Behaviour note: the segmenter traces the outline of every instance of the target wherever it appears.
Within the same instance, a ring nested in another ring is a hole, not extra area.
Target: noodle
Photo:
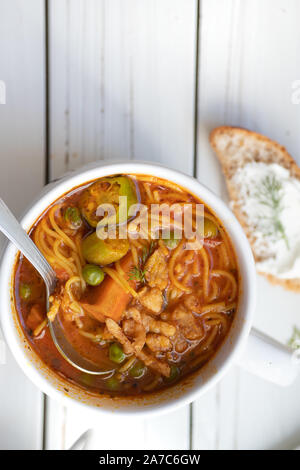
[[[58,208],[59,210],[60,206],[54,206],[49,212],[49,219],[54,229],[57,233],[60,236],[67,246],[69,246],[72,250],[76,252],[77,249],[75,243],[60,229],[55,221],[54,211],[55,212]]]
[[[86,285],[82,275],[82,266],[84,262],[81,251],[80,245],[81,241],[77,235],[74,243],[68,235],[60,228],[55,220],[55,212],[61,208],[61,205],[56,205],[49,210],[48,214],[48,218],[44,218],[36,229],[34,238],[37,246],[47,259],[52,266],[60,268],[67,274],[69,278],[65,284],[62,303],[63,306],[72,312],[72,317],[80,328],[82,328],[82,323],[78,318],[84,315],[84,311],[74,296],[72,289],[74,284],[78,283],[83,291]],[[57,298],[53,298],[53,301],[48,313],[48,317],[50,321],[54,321],[59,309],[61,303]],[[62,247],[66,247],[67,251],[71,251],[69,257],[62,252]],[[47,225],[49,221],[51,228]]]
[[[127,292],[131,294],[134,297],[138,297],[138,296],[137,292],[133,289],[122,275],[112,268],[106,267],[102,267],[103,271],[106,273],[116,282]]]
[[[136,361],[136,357],[135,356],[131,356],[125,363],[119,370],[120,373],[122,374],[128,371],[131,367]]]
[[[159,192],[156,190],[154,191],[153,192],[154,201],[158,203],[160,202],[160,199]]]
[[[78,236],[78,234],[75,238],[76,248],[77,246],[77,251],[80,261],[81,265],[83,266],[85,263],[85,261],[83,257],[81,245],[81,236]]]
[[[75,270],[75,267],[73,262],[69,259],[68,259],[59,252],[59,247],[61,243],[61,241],[60,240],[56,240],[53,245],[53,251],[56,256],[56,258],[60,260],[61,261],[61,265],[63,266],[65,271],[70,275],[68,276],[72,276]]]
[[[33,332],[33,335],[34,337],[39,336],[39,335],[42,331],[47,325],[47,319],[43,320]]]
[[[95,334],[87,332],[83,330],[80,330],[79,333],[83,336],[89,339],[94,342],[98,343],[102,341],[103,341],[102,336],[101,334]]]
[[[44,219],[41,221],[41,225],[40,228],[43,229],[44,232],[52,237],[57,239],[61,239],[61,238],[54,230],[50,229],[47,223],[47,221],[48,220]]]
[[[186,202],[190,200],[190,198],[189,196],[179,192],[175,192],[171,193],[169,191],[166,195],[166,197],[167,201],[174,200],[178,200],[178,199],[182,202]],[[159,198],[162,200],[164,200],[163,195]]]
[[[229,256],[227,250],[224,243],[220,245],[221,256],[223,260],[224,268],[227,269],[229,267],[230,263]]]
[[[169,262],[169,268],[168,266],[169,276],[173,284],[179,289],[186,292],[191,292],[190,288],[184,285],[177,280],[174,274],[174,268],[175,262],[178,257],[181,253],[183,249],[183,241],[181,241],[177,248],[175,250]]]
[[[229,321],[227,316],[221,313],[215,312],[211,313],[208,313],[202,316],[202,317],[207,325],[212,326],[218,325],[222,324],[223,328],[226,330],[229,324]]]
[[[154,202],[154,199],[151,191],[150,188],[149,184],[145,184],[143,185],[147,196],[150,203]]]
[[[145,182],[159,184],[163,185],[165,187],[172,189],[176,192],[182,193],[183,191],[179,186],[174,183],[171,182],[157,177],[151,176],[147,176],[139,175],[138,178],[140,181]]]
[[[206,335],[205,339],[201,342],[201,346],[202,350],[210,348],[214,342],[218,334],[219,330],[219,329],[218,325],[213,325],[215,326],[212,326],[210,334]]]
[[[137,267],[139,264],[138,255],[136,246],[133,246],[135,245],[131,243],[130,245],[131,249],[132,256],[134,265]],[[116,264],[117,270],[119,266],[120,268],[119,262]],[[124,272],[123,273],[124,275]]]
[[[208,258],[207,253],[204,247],[201,247],[203,248],[199,250],[199,253],[202,258],[203,262],[203,288],[204,296],[207,297],[208,295],[209,285],[208,287],[209,275],[209,262]]]
[[[172,287],[169,292],[169,300],[173,300],[178,299],[181,295],[182,297],[183,293],[182,290],[181,290],[176,287]]]
[[[210,302],[214,300],[218,297],[219,291],[219,287],[217,283],[213,278],[210,283],[211,290],[211,294],[209,296],[207,300]]]
[[[197,275],[199,272],[199,266],[198,257],[195,257],[193,264],[192,271],[194,275]]]
[[[71,276],[73,277],[69,278],[65,285],[65,290],[69,297],[72,301],[76,301],[75,300],[72,290],[72,285],[76,283],[80,283],[81,281],[80,277],[78,276]]]
[[[202,307],[202,314],[215,311],[216,312],[224,312],[232,310],[237,307],[235,303],[226,305],[225,302],[216,302],[218,303],[207,304]]]
[[[230,298],[229,296],[229,301],[231,301],[236,297],[237,291],[237,285],[236,281],[234,277],[230,272],[222,270],[212,270],[211,273],[212,276],[221,276],[225,277],[231,282],[232,288],[232,292]]]
[[[220,232],[222,239],[223,243],[224,242],[226,248],[227,249],[223,252],[226,253],[226,267],[229,268],[231,267],[231,257],[227,256],[230,251],[230,247],[227,235],[216,218],[211,214],[208,214],[206,211],[205,213],[205,217],[213,222],[217,227],[219,232]]]

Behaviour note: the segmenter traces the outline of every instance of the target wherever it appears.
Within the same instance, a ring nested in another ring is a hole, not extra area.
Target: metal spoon
[[[8,208],[0,197],[0,230],[22,253],[36,269],[44,280],[46,286],[47,312],[49,309],[49,297],[54,291],[57,284],[57,279],[56,274],[42,254]],[[53,322],[48,321],[49,329],[54,343],[60,353],[71,365],[85,373],[96,375],[107,375],[112,373],[112,370],[105,371],[99,370],[99,366],[86,359],[79,354],[65,337],[57,316]]]

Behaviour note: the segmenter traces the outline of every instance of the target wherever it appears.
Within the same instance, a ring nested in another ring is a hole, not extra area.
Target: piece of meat
[[[146,366],[152,369],[160,374],[166,376],[164,377],[169,377],[171,371],[170,366],[166,363],[157,359],[150,354],[149,354],[144,351],[140,351],[140,352],[137,356],[139,359],[143,361]]]
[[[135,328],[136,322],[132,319],[126,319],[122,321],[122,327],[123,331],[127,337],[132,338],[134,337],[135,332]]]
[[[168,351],[172,349],[172,344],[169,338],[163,335],[161,335],[153,333],[149,333],[146,338],[146,343],[150,350],[156,353],[157,352],[164,352]]]
[[[157,287],[161,290],[163,290],[167,287],[168,283],[168,269],[165,255],[162,249],[158,248],[154,252],[147,261],[145,265],[145,276],[146,280],[150,287]]]
[[[40,323],[42,323],[45,318],[43,314],[41,305],[37,304],[34,304],[31,308],[26,320],[26,325],[29,329],[33,331],[38,327]]]
[[[174,343],[174,348],[176,352],[181,354],[184,353],[189,346],[189,345],[186,339],[180,334],[175,338]]]
[[[113,336],[115,338],[122,344],[125,354],[133,354],[134,350],[133,346],[122,330],[120,326],[113,320],[107,317],[106,322],[106,326],[108,330]]]
[[[130,336],[133,340],[132,346],[136,354],[137,353],[142,350],[145,344],[146,338],[146,331],[142,321],[140,312],[136,308],[132,308],[125,312],[124,317],[125,318],[122,323],[122,327],[124,332],[126,336]]]
[[[145,328],[147,332],[150,332],[158,334],[163,334],[164,336],[171,337],[176,333],[176,329],[175,326],[164,321],[156,320],[149,315],[143,314],[142,315],[142,321]]]
[[[136,334],[136,325],[142,323],[141,315],[138,309],[134,307],[130,308],[124,312],[123,317],[122,324],[122,328],[126,336],[133,339]]]
[[[189,294],[191,295],[187,295],[184,299],[184,304],[188,309],[197,313],[201,313],[202,309],[201,303],[199,298],[195,295],[193,294]]]
[[[146,339],[146,332],[141,320],[140,313],[135,309],[131,309],[137,311],[139,321],[135,321],[134,318],[130,318],[130,309],[126,314],[128,318],[122,322],[122,328],[124,321],[129,323],[125,324],[125,330],[122,329],[115,321],[110,318],[106,320],[106,326],[109,331],[123,346],[124,352],[127,354],[137,354],[141,351],[144,346]],[[132,342],[127,338],[126,331],[130,333],[130,337],[132,334]]]
[[[171,319],[175,324],[180,332],[186,339],[190,340],[194,340],[198,339],[203,336],[203,330],[197,322],[193,314],[187,310],[183,306],[179,306],[171,313]]]
[[[139,296],[138,301],[146,308],[157,315],[162,309],[163,303],[164,301],[162,291],[157,287],[150,288],[146,287],[144,287],[138,292]]]
[[[135,354],[138,358],[144,362],[146,366],[151,368],[157,372],[169,378],[170,372],[170,368],[168,364],[158,360],[146,352],[142,350],[135,350],[133,345],[125,335],[120,326],[111,318],[106,319],[106,324],[107,328],[112,335],[122,344],[125,354]]]
[[[102,332],[102,339],[106,341],[110,341],[114,339],[114,337],[109,331],[106,325],[105,325]]]
[[[49,310],[47,313],[48,319],[52,322],[53,322],[59,310],[61,304],[61,300],[57,297],[51,296],[49,298],[50,306]]]
[[[131,319],[138,323],[142,323],[140,322],[142,321],[140,311],[135,307],[130,307],[129,309],[124,312],[123,317],[125,319]]]

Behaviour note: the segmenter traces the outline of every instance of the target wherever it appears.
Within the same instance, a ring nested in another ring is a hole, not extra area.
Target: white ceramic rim
[[[160,414],[174,410],[193,401],[219,381],[239,355],[244,347],[251,328],[256,297],[256,277],[253,256],[247,239],[238,221],[222,200],[195,179],[182,173],[157,164],[142,162],[122,162],[109,163],[99,162],[89,165],[69,174],[61,180],[47,186],[22,217],[21,224],[28,231],[45,209],[64,194],[76,187],[92,180],[105,176],[116,174],[140,174],[156,176],[177,183],[204,201],[222,222],[231,239],[238,258],[241,277],[242,290],[240,294],[242,298],[234,323],[240,321],[234,331],[233,324],[230,331],[231,338],[225,341],[209,364],[216,362],[217,371],[207,373],[207,377],[201,384],[200,374],[194,380],[194,384],[189,389],[182,392],[181,396],[176,396],[168,401],[164,400],[147,407],[138,405],[116,408],[98,408],[91,404],[75,400],[56,388],[33,364],[29,362],[24,349],[24,336],[20,339],[20,333],[17,329],[11,308],[11,279],[17,251],[12,244],[8,244],[3,254],[0,269],[0,287],[1,323],[6,341],[20,367],[31,381],[46,394],[67,406],[76,405],[95,412],[117,413],[124,416],[140,416]]]

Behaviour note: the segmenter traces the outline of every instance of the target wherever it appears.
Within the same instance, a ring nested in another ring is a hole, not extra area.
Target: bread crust
[[[230,199],[233,204],[232,210],[242,226],[250,243],[256,263],[261,260],[254,251],[254,237],[248,224],[246,218],[239,209],[239,195],[237,190],[231,180],[238,168],[242,168],[246,163],[253,162],[276,163],[289,170],[292,176],[300,180],[300,169],[294,160],[283,146],[265,136],[243,128],[227,126],[223,126],[213,129],[210,135],[210,143],[220,162],[225,178]],[[296,292],[300,292],[300,278],[290,279],[282,279],[270,274],[260,271],[257,272],[264,276],[270,283],[281,286],[288,290]]]

